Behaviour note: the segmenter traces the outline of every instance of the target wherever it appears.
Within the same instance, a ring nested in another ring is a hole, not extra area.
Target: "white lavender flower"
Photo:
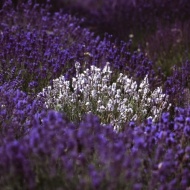
[[[159,87],[152,92],[149,88],[148,75],[146,75],[144,79],[138,87],[136,82],[132,79],[121,73],[115,81],[111,80],[113,77],[113,73],[108,62],[102,70],[93,65],[88,69],[87,69],[80,74],[79,69],[81,68],[80,63],[76,62],[75,64],[76,72],[76,76],[72,78],[71,82],[65,80],[64,76],[62,76],[57,79],[53,80],[53,89],[49,86],[41,92],[45,98],[47,108],[55,109],[58,111],[63,111],[72,119],[81,119],[81,116],[86,113],[92,113],[96,114],[100,117],[102,124],[108,123],[112,124],[116,130],[117,129],[121,128],[123,124],[131,120],[143,121],[146,118],[151,117],[154,121],[158,119],[164,109],[171,106],[168,102],[168,96],[162,93],[162,89]]]

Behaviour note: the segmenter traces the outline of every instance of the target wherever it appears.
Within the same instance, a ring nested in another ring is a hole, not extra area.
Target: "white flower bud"
[[[80,63],[79,62],[75,62],[75,68],[78,69],[80,68]]]
[[[92,90],[91,93],[92,97],[95,98],[97,94],[97,91],[96,90]]]

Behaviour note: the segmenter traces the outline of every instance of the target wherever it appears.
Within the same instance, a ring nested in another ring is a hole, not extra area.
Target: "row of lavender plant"
[[[32,89],[40,89],[40,86],[45,86],[46,81],[50,81],[64,73],[68,79],[70,74],[73,75],[75,70],[74,65],[77,60],[85,67],[90,67],[91,64],[102,67],[109,61],[114,69],[125,71],[130,75],[134,75],[135,79],[139,81],[145,77],[145,75],[149,73],[150,83],[154,81],[155,75],[153,68],[154,64],[150,61],[141,53],[130,51],[131,42],[111,42],[111,36],[106,35],[102,41],[87,29],[80,28],[79,25],[81,21],[68,15],[64,15],[60,13],[55,13],[52,17],[45,8],[43,9],[36,5],[32,7],[32,4],[19,4],[16,10],[12,8],[11,0],[6,2],[1,12],[1,23],[0,27],[1,35],[1,52],[0,56],[2,64],[1,65],[1,71],[5,69],[6,73],[1,73],[1,79],[2,83],[6,81],[14,79],[16,77],[24,81],[22,88],[25,91],[32,91]],[[29,72],[31,76],[27,76]]]
[[[111,126],[101,125],[97,117],[90,115],[84,117],[82,121],[76,124],[69,122],[59,113],[52,111],[40,118],[44,121],[40,124],[38,116],[35,119],[31,131],[20,140],[14,140],[7,142],[0,147],[0,177],[0,184],[2,189],[114,189],[161,189],[166,189],[170,190],[177,189],[181,190],[186,189],[190,186],[189,180],[190,176],[190,144],[189,140],[190,122],[189,117],[190,109],[176,109],[176,113],[173,122],[169,121],[169,114],[163,114],[162,118],[159,123],[155,124],[150,119],[145,123],[137,126],[133,123],[126,125],[125,130],[120,133],[115,132]]]
[[[121,0],[111,0],[105,1],[99,0],[95,1],[89,0],[80,1],[78,0],[68,1],[58,0],[55,4],[50,0],[52,3],[52,11],[57,9],[61,7],[64,11],[82,17],[86,17],[85,25],[90,27],[94,31],[100,34],[104,33],[105,31],[113,34],[121,39],[128,40],[129,36],[134,36],[135,46],[143,43],[150,44],[146,47],[151,55],[151,59],[155,57],[151,54],[159,54],[162,49],[167,47],[167,45],[171,46],[170,41],[172,36],[178,37],[178,44],[179,42],[179,38],[183,41],[181,44],[189,47],[189,41],[190,37],[188,33],[189,29],[189,21],[190,17],[189,10],[190,5],[189,1],[185,0],[180,0],[182,1],[175,0],[171,2],[171,0],[162,1],[156,0],[127,0],[129,1]],[[42,0],[38,0],[39,3],[45,2]],[[169,53],[168,49],[166,53]],[[175,43],[175,39],[174,41],[172,43]]]
[[[156,61],[157,65],[161,66],[167,76],[171,74],[171,67],[175,65],[180,66],[182,61],[190,58],[189,50],[190,38],[189,32],[190,24],[190,17],[189,10],[190,4],[188,0],[174,1],[167,0],[163,1],[153,0],[149,1],[139,0],[141,1],[133,0],[110,0],[106,1],[98,0],[99,1],[85,0],[82,2],[77,0],[69,1],[64,1],[60,0],[53,4],[53,8],[50,10],[55,10],[61,7],[66,12],[68,12],[78,16],[82,16],[86,18],[84,25],[89,27],[93,31],[95,31],[99,34],[106,32],[112,33],[116,37],[127,40],[131,37],[133,37],[133,48],[138,48],[146,52],[150,59]],[[38,0],[41,4],[42,0]]]
[[[188,103],[187,87],[188,87],[189,64],[188,60],[181,69],[174,70],[171,77],[163,80],[161,70],[154,70],[154,64],[144,54],[130,51],[131,42],[112,41],[110,35],[101,40],[87,29],[78,26],[82,21],[69,15],[58,12],[52,15],[47,11],[48,7],[43,7],[30,3],[20,3],[14,8],[10,0],[6,0],[0,13],[0,49],[0,152],[0,185],[2,189],[135,189],[186,189],[190,187],[190,145],[189,138],[190,132],[189,119],[190,110],[176,107],[186,94]],[[173,104],[174,114],[162,113],[165,109],[169,108],[169,103]],[[134,118],[135,113],[140,122],[135,123]],[[122,122],[122,130],[113,130],[118,128]]]
[[[56,2],[49,0],[52,5],[50,9],[51,11],[55,11],[61,8],[65,11],[79,16],[84,16],[90,19],[85,20],[94,27],[100,27],[104,31],[112,33],[121,38],[127,39],[129,34],[136,31],[136,34],[141,31],[146,32],[154,30],[158,27],[163,24],[165,25],[173,23],[177,20],[184,22],[190,18],[189,10],[190,4],[187,0],[180,0],[182,1],[174,0],[171,3],[171,0],[162,1],[158,0],[127,0],[129,1],[121,0],[110,0],[106,1],[100,0],[92,1],[94,0],[86,0],[82,1],[76,0],[69,1],[57,0]],[[37,0],[38,3],[43,4],[46,0]]]
[[[111,42],[111,37],[107,36],[102,40],[98,37],[96,37],[86,29],[80,28],[79,23],[83,22],[68,15],[57,13],[52,16],[46,10],[41,8],[37,5],[33,7],[29,4],[19,4],[17,12],[12,6],[11,1],[6,1],[2,10],[1,11],[1,23],[0,28],[1,41],[0,45],[1,50],[0,54],[1,62],[0,70],[6,72],[1,72],[0,76],[2,85],[5,82],[16,78],[20,81],[23,81],[20,87],[23,90],[29,92],[38,92],[49,83],[49,82],[63,74],[68,78],[75,74],[74,64],[78,60],[84,67],[90,67],[90,64],[102,67],[106,64],[107,61],[116,69],[123,72],[129,76],[127,77],[133,77],[139,84],[148,73],[148,75],[150,84],[153,89],[158,86],[163,85],[164,81],[162,81],[163,75],[159,69],[155,69],[156,65],[152,62],[141,52],[133,52],[130,50],[131,42]],[[181,96],[181,90],[173,91],[169,93],[173,96],[170,101],[174,99],[176,104],[182,101],[177,101]],[[188,72],[184,75],[188,78]],[[181,88],[181,84],[178,84],[178,88]],[[31,76],[27,76],[29,72]],[[81,32],[83,35],[81,38]],[[173,77],[175,82],[175,77]]]

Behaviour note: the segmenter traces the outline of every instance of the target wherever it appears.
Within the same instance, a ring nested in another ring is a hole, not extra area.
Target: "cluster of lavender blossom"
[[[48,114],[41,116],[43,123],[41,124],[38,117],[35,118],[33,126],[30,132],[21,139],[9,141],[0,146],[0,152],[0,180],[1,189],[85,189],[158,189],[187,189],[190,185],[189,179],[190,177],[190,144],[189,140],[190,136],[190,109],[176,109],[176,113],[173,122],[169,122],[169,114],[163,114],[160,122],[156,124],[149,118],[145,124],[137,126],[132,122],[125,127],[125,130],[119,133],[114,132],[112,126],[100,124],[99,118],[91,115],[86,116],[82,121],[75,124],[69,122],[60,113],[53,111],[48,112]]]
[[[189,103],[190,97],[189,87],[190,65],[188,60],[181,63],[181,67],[175,67],[169,77],[165,76],[162,70],[142,52],[132,50],[132,41],[120,41],[107,34],[102,37],[97,36],[84,26],[84,21],[62,11],[56,12],[50,12],[50,4],[46,3],[42,5],[36,4],[29,0],[28,2],[5,0],[0,5],[0,142],[0,189],[34,190],[75,189],[107,189],[111,190],[130,189],[134,190],[149,189],[188,190],[190,186],[190,111]],[[127,1],[138,3],[137,15],[134,19],[138,17],[141,6],[145,7],[158,1],[147,2],[143,1]],[[179,10],[183,9],[186,15],[183,0],[179,6]],[[116,4],[114,10],[117,6],[116,0],[109,0],[110,5]],[[87,6],[92,0],[84,0]],[[116,13],[112,13],[108,20]],[[123,0],[117,2],[122,4]]]
[[[79,120],[86,113],[92,113],[100,117],[102,122],[107,124],[109,123],[113,125],[115,129],[120,130],[122,125],[128,121],[134,120],[135,121],[142,122],[146,118],[151,117],[154,121],[160,117],[164,109],[168,111],[170,107],[168,100],[168,96],[162,93],[162,89],[158,86],[152,93],[149,87],[148,76],[145,77],[138,87],[136,82],[121,73],[119,74],[118,78],[113,81],[113,73],[110,68],[108,61],[102,70],[93,65],[88,69],[80,73],[80,63],[76,62],[75,64],[76,72],[76,77],[74,77],[69,81],[63,76],[53,80],[53,87],[49,86],[43,89],[43,90],[38,96],[42,95],[45,99],[47,108],[59,111],[64,111],[71,120]]]

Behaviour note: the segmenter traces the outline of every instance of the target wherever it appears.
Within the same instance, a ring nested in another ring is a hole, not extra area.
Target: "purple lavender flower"
[[[25,187],[28,189],[37,189],[44,188],[48,189],[57,188],[71,188],[75,189],[79,188],[100,189],[119,189],[128,188],[132,189],[147,188],[156,188],[160,189],[164,188],[171,189],[175,186],[179,189],[188,187],[189,157],[188,158],[189,147],[183,143],[183,138],[186,138],[183,133],[183,129],[175,132],[179,135],[174,137],[177,143],[166,143],[173,131],[168,128],[163,128],[163,124],[166,126],[166,121],[162,123],[147,123],[151,127],[149,133],[145,133],[146,123],[139,126],[126,125],[124,132],[116,132],[109,126],[101,126],[99,119],[92,115],[88,115],[79,123],[72,124],[58,112],[51,111],[41,115],[41,122],[35,122],[32,128],[27,135],[21,139],[17,140],[8,141],[0,147],[0,157],[1,175],[0,182],[2,187],[8,187],[6,182],[11,179],[14,181],[8,186],[13,188],[20,187]],[[153,136],[157,140],[152,144]],[[30,174],[33,178],[28,178]],[[156,135],[160,133],[165,135]],[[16,174],[17,178],[13,179]]]
[[[16,10],[10,4],[8,11],[5,5],[1,13],[0,35],[1,49],[0,58],[2,62],[0,70],[5,72],[0,75],[1,82],[0,84],[17,78],[22,81],[21,89],[26,92],[35,93],[41,90],[45,86],[50,83],[53,79],[63,75],[68,79],[75,75],[74,63],[77,61],[83,63],[82,68],[90,67],[91,64],[100,67],[104,67],[107,61],[111,62],[113,68],[119,71],[125,71],[129,76],[133,76],[135,80],[140,82],[148,73],[149,75],[151,85],[160,83],[157,79],[155,71],[153,69],[153,63],[151,62],[141,53],[136,52],[132,53],[130,49],[131,42],[125,42],[113,41],[111,36],[107,35],[102,39],[96,36],[87,29],[80,27],[80,23],[83,21],[69,15],[58,12],[52,15],[44,8],[29,4],[24,4],[18,3]],[[81,32],[83,35],[81,38]]]

